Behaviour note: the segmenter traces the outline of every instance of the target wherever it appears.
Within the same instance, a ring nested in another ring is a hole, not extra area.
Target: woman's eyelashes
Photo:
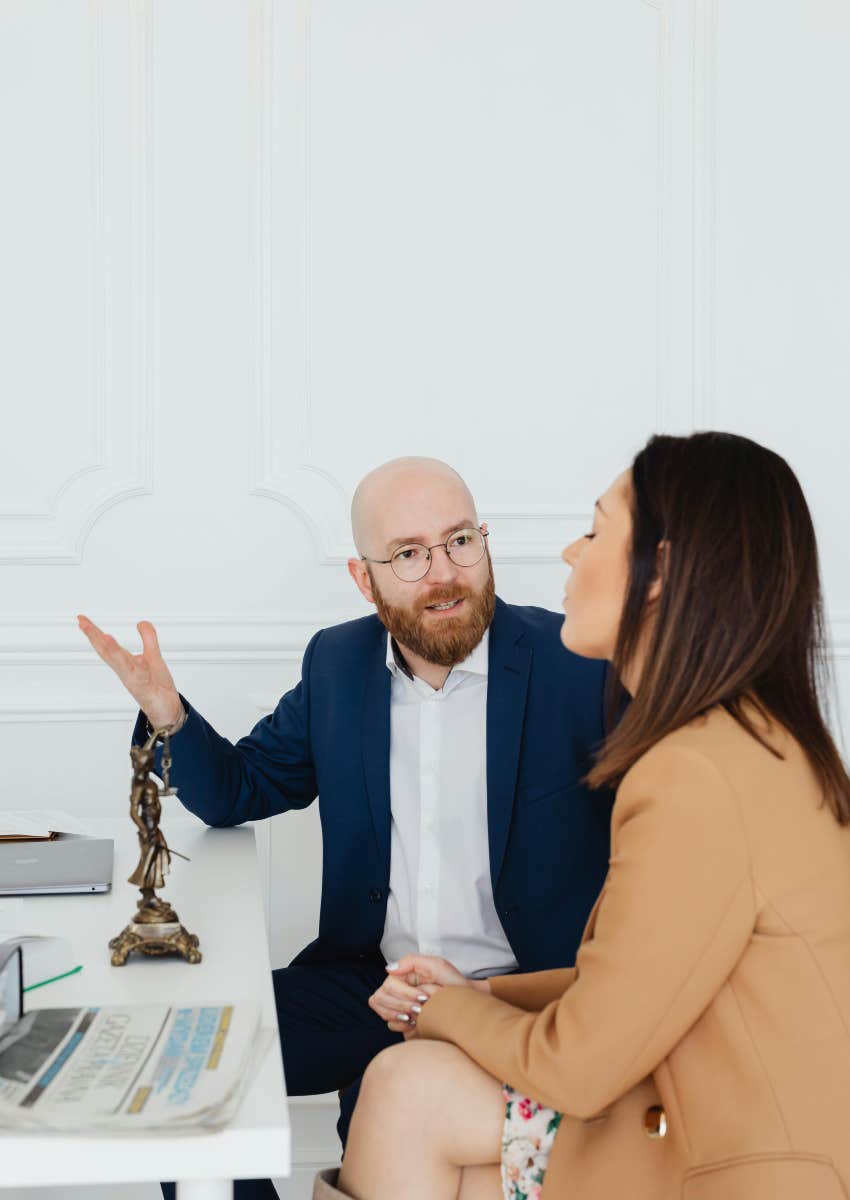
[[[590,540],[591,540],[596,537],[596,533],[594,532],[590,532],[583,535],[585,539]]]

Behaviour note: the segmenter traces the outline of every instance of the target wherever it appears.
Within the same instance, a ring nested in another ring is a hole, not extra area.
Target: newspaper
[[[20,955],[18,951],[0,965],[0,1012],[5,1011],[6,1025],[0,1016],[0,1129],[24,1132],[73,1131],[79,1133],[173,1133],[206,1132],[226,1125],[237,1110],[242,1091],[272,1035],[260,1030],[259,1006],[250,1002],[189,1007],[153,1005],[37,1009],[10,1021],[20,990]]]

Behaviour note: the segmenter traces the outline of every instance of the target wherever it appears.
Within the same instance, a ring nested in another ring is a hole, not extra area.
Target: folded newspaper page
[[[227,1124],[236,1111],[245,1084],[252,1077],[260,1052],[267,1046],[271,1036],[260,1031],[258,1006],[249,1002],[187,1007],[152,1005],[38,1009],[11,1019],[20,993],[20,955],[18,950],[3,963],[0,956],[0,1057],[0,1129],[23,1131],[96,1133],[176,1133],[205,1132]]]

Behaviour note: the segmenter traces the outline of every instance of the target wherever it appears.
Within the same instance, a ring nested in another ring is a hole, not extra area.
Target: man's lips
[[[432,605],[426,606],[425,611],[429,612],[433,615],[439,618],[457,614],[462,607],[464,602],[464,597],[456,597],[451,600],[435,601]],[[434,606],[446,604],[451,604],[450,608],[439,608]]]

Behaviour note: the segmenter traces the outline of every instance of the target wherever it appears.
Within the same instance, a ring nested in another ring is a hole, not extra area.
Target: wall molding
[[[850,659],[850,613],[845,614],[838,614],[826,623],[828,644],[830,648],[830,657],[835,660],[845,660]]]
[[[259,664],[275,662],[299,662],[310,638],[318,629],[369,614],[365,605],[347,612],[331,614],[288,614],[277,617],[246,615],[190,615],[153,617],[164,656],[169,663],[234,664]],[[104,666],[72,618],[61,616],[32,617],[25,615],[8,615],[0,619],[0,664],[7,666],[68,666],[73,665]],[[99,617],[98,624],[134,653],[141,652],[141,642],[134,619],[122,614]]]
[[[299,663],[309,640],[318,630],[371,614],[373,610],[365,605],[354,605],[351,610],[323,613],[286,613],[275,616],[256,614],[192,614],[153,616],[163,654],[168,662],[244,665],[284,662]],[[22,614],[0,617],[0,666],[103,666],[74,621],[63,615],[38,617]],[[850,613],[838,613],[827,622],[829,658],[850,659]],[[141,651],[141,642],[133,619],[123,614],[105,615],[97,622],[135,654]],[[250,702],[267,712],[270,693],[251,693]]]
[[[126,405],[105,403],[115,389],[110,387],[109,316],[112,306],[108,284],[110,252],[107,236],[107,172],[105,67],[108,55],[124,50],[119,21],[116,38],[105,38],[104,22],[113,11],[107,0],[93,0],[91,7],[91,117],[92,291],[89,301],[92,322],[93,424],[92,459],[63,480],[56,488],[46,509],[0,512],[0,565],[81,564],[86,539],[101,515],[124,500],[152,492],[150,309],[151,305],[150,150],[153,123],[151,84],[152,75],[151,0],[126,0],[129,20],[129,123],[130,185],[128,203],[130,251],[129,306],[130,353],[126,373]]]
[[[0,723],[27,723],[31,724],[71,722],[75,723],[106,722],[128,723],[134,720],[138,711],[131,701],[116,700],[111,697],[86,696],[82,698],[78,695],[58,695],[20,701],[0,700]]]
[[[716,133],[718,0],[694,0],[694,71],[692,132],[694,149],[692,202],[693,206],[693,287],[692,420],[695,429],[708,429],[714,425],[716,374]]]
[[[256,89],[255,128],[256,251],[255,298],[256,309],[255,430],[249,493],[284,505],[302,520],[313,538],[318,564],[332,566],[344,563],[352,552],[349,524],[350,492],[332,472],[317,462],[312,438],[310,209],[311,203],[310,151],[311,23],[313,0],[296,0],[296,23],[294,155],[288,174],[297,180],[295,252],[297,360],[292,403],[296,414],[284,437],[279,425],[280,398],[284,391],[277,378],[274,331],[273,252],[283,239],[275,235],[275,220],[281,206],[275,203],[275,148],[283,141],[274,127],[275,99],[275,17],[281,13],[271,0],[254,0],[253,10]],[[669,106],[673,92],[670,81],[670,0],[642,0],[658,19],[658,221],[659,263],[656,285],[657,323],[655,421],[659,429],[669,421],[671,387],[667,362],[669,355],[669,314],[674,307],[669,266],[664,251],[669,241],[667,229],[672,198],[669,165]],[[565,546],[588,528],[593,512],[550,505],[479,503],[479,515],[491,524],[494,561],[531,565],[552,564]]]
[[[105,101],[103,27],[103,0],[94,0],[90,8],[91,98],[90,164],[91,174],[91,246],[92,284],[90,300],[92,327],[91,362],[92,368],[92,407],[91,411],[92,439],[88,461],[76,468],[55,487],[45,506],[40,508],[5,508],[0,511],[0,520],[9,522],[42,518],[56,519],[63,499],[76,482],[89,473],[105,469],[105,405],[106,383],[105,322],[106,310],[104,290],[105,228],[104,219],[106,183],[105,179],[104,124]],[[2,555],[0,561],[9,561]]]
[[[666,64],[661,77],[668,96],[661,107],[665,158],[665,177],[659,204],[661,235],[660,288],[664,295],[659,344],[663,418],[658,428],[681,433],[714,426],[715,418],[716,362],[716,109],[717,94],[718,0],[689,0],[672,6],[672,0],[664,0],[660,25],[661,52]]]

